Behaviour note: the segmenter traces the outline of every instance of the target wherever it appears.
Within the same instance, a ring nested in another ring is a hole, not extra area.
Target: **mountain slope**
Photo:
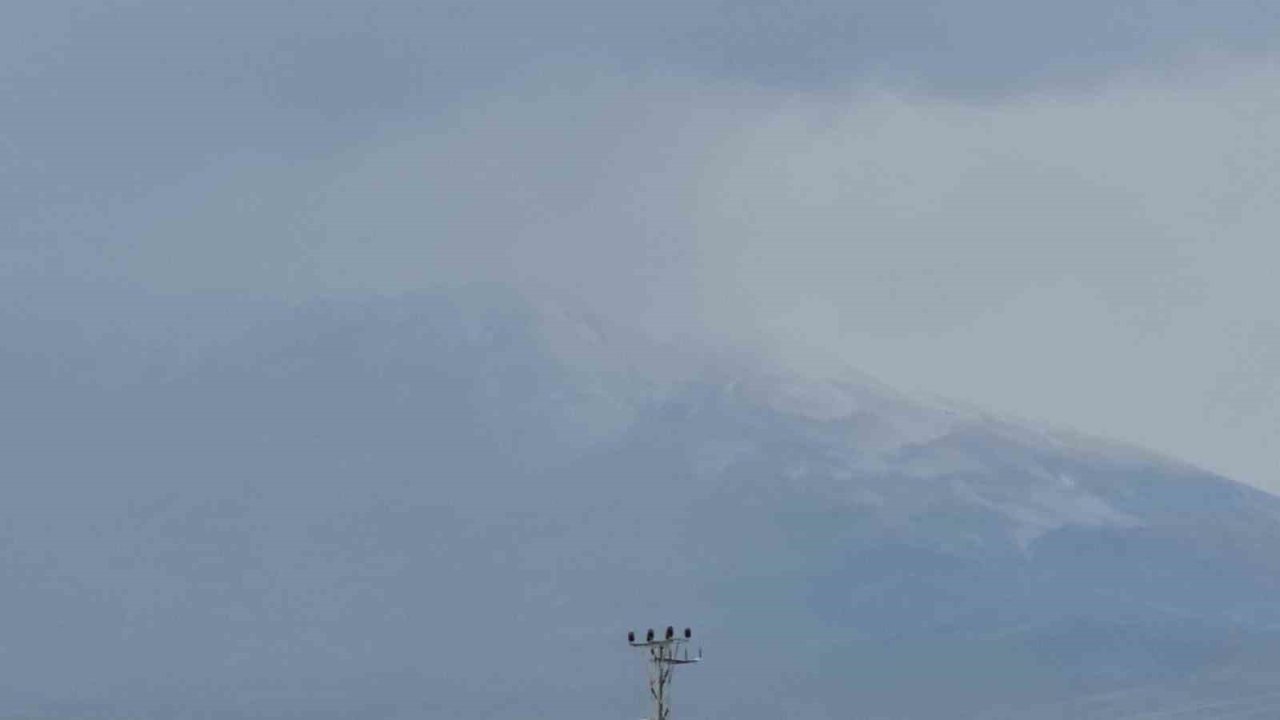
[[[11,443],[0,507],[9,590],[2,677],[26,713],[113,717],[366,716],[607,717],[644,712],[640,663],[620,642],[629,625],[692,624],[709,658],[680,679],[678,711],[689,716],[792,717],[1122,717],[1261,696],[1279,672],[1280,500],[1150,453],[908,399],[856,374],[815,383],[752,362],[651,346],[581,315],[535,311],[512,296],[475,289],[421,297],[240,308],[229,320],[216,305],[122,296],[111,333],[99,317],[56,331],[13,312],[0,368],[19,404],[2,418]]]

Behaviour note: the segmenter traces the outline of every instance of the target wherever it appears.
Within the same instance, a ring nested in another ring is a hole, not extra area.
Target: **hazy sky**
[[[26,287],[45,303],[89,302],[105,283],[178,293],[198,290],[302,299],[338,293],[396,293],[460,278],[508,282],[534,297],[581,302],[634,327],[760,349],[807,373],[850,362],[892,383],[1151,446],[1278,491],[1280,483],[1280,285],[1272,277],[1280,257],[1280,10],[1255,0],[1048,3],[1021,0],[602,3],[581,0],[437,2],[23,0],[7,3],[0,44],[0,282]]]

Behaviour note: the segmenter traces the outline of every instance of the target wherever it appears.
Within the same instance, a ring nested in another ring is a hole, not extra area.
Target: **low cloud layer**
[[[583,305],[623,325],[665,337],[697,337],[716,347],[750,347],[800,371],[822,373],[848,363],[903,385],[1151,446],[1278,490],[1271,439],[1280,429],[1280,329],[1272,315],[1280,296],[1271,280],[1280,178],[1276,68],[1254,5],[1107,8],[1086,3],[1057,19],[1100,44],[1082,57],[1045,41],[1039,22],[1000,26],[1018,11],[993,1],[960,18],[916,4],[847,10],[812,2],[772,20],[766,7],[695,4],[662,28],[635,18],[633,37],[572,3],[544,16],[504,15],[496,5],[442,9],[427,40],[414,35],[407,8],[382,7],[362,19],[334,7],[291,29],[287,3],[268,4],[254,33],[236,35],[242,16],[193,7],[183,13],[142,2],[90,13],[60,4],[30,16],[35,38],[7,48],[8,81],[22,104],[0,148],[13,179],[0,199],[12,219],[0,269],[7,284],[73,288],[86,281],[302,299],[336,294],[397,293],[462,281],[510,284],[534,299]],[[902,45],[844,43],[857,28],[899,28]],[[963,47],[946,55],[934,37],[944,26]],[[244,64],[229,63],[218,33],[234,38]],[[472,37],[490,52],[469,56],[458,37]],[[694,42],[701,27],[716,55]]]

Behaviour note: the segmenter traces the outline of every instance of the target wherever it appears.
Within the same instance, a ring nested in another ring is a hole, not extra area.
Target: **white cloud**
[[[1186,77],[1128,78],[1089,96],[1024,98],[983,106],[871,93],[808,99],[765,115],[756,125],[723,141],[702,186],[699,222],[713,322],[736,322],[748,307],[769,347],[793,362],[814,364],[814,353],[841,355],[894,383],[914,385],[1009,411],[1138,441],[1278,490],[1275,456],[1264,439],[1279,430],[1280,325],[1271,309],[1280,303],[1271,270],[1280,262],[1280,248],[1272,239],[1280,225],[1280,142],[1269,132],[1280,120],[1276,67],[1206,69]]]
[[[342,291],[398,292],[463,278],[511,283],[538,297],[570,298],[646,331],[761,348],[791,365],[813,369],[849,361],[887,380],[1152,446],[1279,490],[1271,439],[1280,429],[1280,330],[1272,309],[1280,304],[1273,273],[1280,190],[1280,101],[1274,93],[1280,68],[1255,63],[1122,79],[1090,94],[1029,96],[979,105],[870,90],[800,96],[659,79],[608,78],[536,88],[411,127],[400,127],[320,160],[295,165],[262,155],[227,161],[117,213],[107,263],[117,274],[172,288],[207,286],[301,295]]]

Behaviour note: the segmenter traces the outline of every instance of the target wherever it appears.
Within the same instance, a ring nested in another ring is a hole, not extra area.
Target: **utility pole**
[[[628,632],[628,641],[630,645],[647,651],[649,663],[648,688],[654,704],[654,716],[648,720],[670,720],[670,687],[675,666],[700,662],[702,658],[701,648],[696,657],[690,659],[687,648],[693,634],[689,628],[685,628],[682,637],[677,635],[673,626],[667,626],[664,637],[658,638],[653,629],[649,629],[644,639],[637,639],[635,632]]]

